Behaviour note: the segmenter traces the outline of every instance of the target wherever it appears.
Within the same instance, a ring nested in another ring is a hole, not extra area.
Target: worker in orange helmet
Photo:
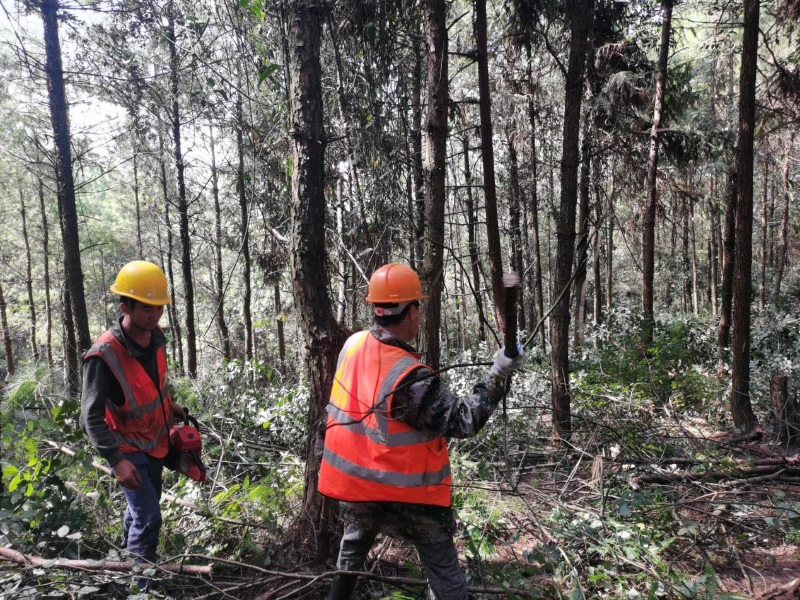
[[[167,362],[165,352],[165,336],[158,324],[166,306],[171,301],[165,275],[157,265],[144,261],[133,261],[123,266],[109,290],[119,297],[122,316],[113,326],[99,337],[84,356],[80,423],[94,448],[109,464],[115,477],[122,487],[128,504],[123,521],[123,545],[136,559],[155,562],[162,518],[159,503],[162,485],[162,473],[169,446],[168,433],[174,418],[186,419],[186,410],[172,400],[166,388]],[[149,587],[150,581],[141,577],[136,581],[140,589]]]
[[[524,363],[524,353],[511,360],[501,348],[491,369],[465,398],[454,397],[410,345],[420,328],[420,305],[424,297],[418,275],[410,267],[395,263],[382,266],[370,277],[368,301],[374,306],[374,328],[351,335],[341,350],[331,393],[319,481],[319,492],[339,501],[344,520],[349,524],[342,539],[337,565],[343,571],[361,571],[378,532],[415,544],[436,599],[468,599],[467,585],[453,540],[456,527],[451,504],[451,475],[446,438],[468,438],[476,435],[488,420],[502,398],[506,378]],[[349,599],[356,585],[356,575],[335,576],[328,600]]]

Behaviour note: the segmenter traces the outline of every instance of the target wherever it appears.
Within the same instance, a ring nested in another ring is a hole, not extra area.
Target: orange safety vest
[[[169,446],[168,430],[173,421],[170,397],[165,388],[167,366],[165,353],[163,347],[159,347],[156,352],[158,370],[159,388],[155,386],[151,377],[140,363],[130,355],[125,345],[116,338],[110,330],[99,337],[83,358],[98,356],[104,360],[121,386],[125,399],[124,405],[118,406],[108,400],[106,406],[106,415],[105,420],[122,453],[143,452],[156,458],[166,457]]]
[[[330,398],[324,451],[317,489],[324,495],[344,501],[392,501],[445,506],[450,506],[452,481],[446,439],[422,432],[391,416],[393,394],[398,384],[410,372],[421,367],[430,369],[405,350],[381,342],[366,330],[349,337],[342,351]]]

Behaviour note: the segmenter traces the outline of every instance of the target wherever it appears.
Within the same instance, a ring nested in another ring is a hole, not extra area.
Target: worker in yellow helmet
[[[499,350],[492,368],[465,398],[456,398],[423,362],[411,345],[420,328],[420,305],[424,298],[418,275],[407,266],[395,263],[382,266],[370,277],[368,301],[373,305],[375,324],[371,330],[359,332],[349,338],[341,351],[329,404],[324,450],[319,479],[319,492],[340,502],[344,519],[349,523],[342,540],[337,566],[341,571],[364,571],[366,557],[379,532],[413,543],[417,549],[436,599],[467,599],[467,585],[453,541],[455,523],[451,503],[451,476],[446,437],[465,438],[475,436],[488,420],[502,398],[505,379],[525,362],[522,351],[512,360]],[[356,575],[336,576],[328,600],[348,600],[356,586]]]
[[[158,324],[166,305],[171,301],[165,275],[157,265],[143,261],[132,261],[122,268],[109,290],[120,298],[120,309],[123,314],[115,324],[98,338],[84,356],[80,423],[96,451],[108,462],[125,495],[128,504],[123,521],[123,546],[134,556],[151,563],[155,561],[161,523],[160,499],[162,484],[162,473],[169,446],[168,433],[174,418],[186,419],[186,411],[174,402],[166,389],[167,362],[165,351],[165,336]],[[138,582],[140,588],[149,586],[148,580],[141,578]]]

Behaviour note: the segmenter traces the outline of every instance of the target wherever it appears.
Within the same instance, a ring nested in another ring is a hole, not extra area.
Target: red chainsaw
[[[202,441],[199,431],[199,422],[187,412],[186,420],[190,423],[171,427],[169,433],[170,448],[165,464],[168,468],[184,475],[195,481],[204,482],[208,480],[206,469],[201,459]]]

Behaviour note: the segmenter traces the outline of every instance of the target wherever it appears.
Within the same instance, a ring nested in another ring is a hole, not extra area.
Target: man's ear
[[[128,306],[125,302],[120,302],[120,307],[124,315],[128,315],[130,314],[130,310]]]

